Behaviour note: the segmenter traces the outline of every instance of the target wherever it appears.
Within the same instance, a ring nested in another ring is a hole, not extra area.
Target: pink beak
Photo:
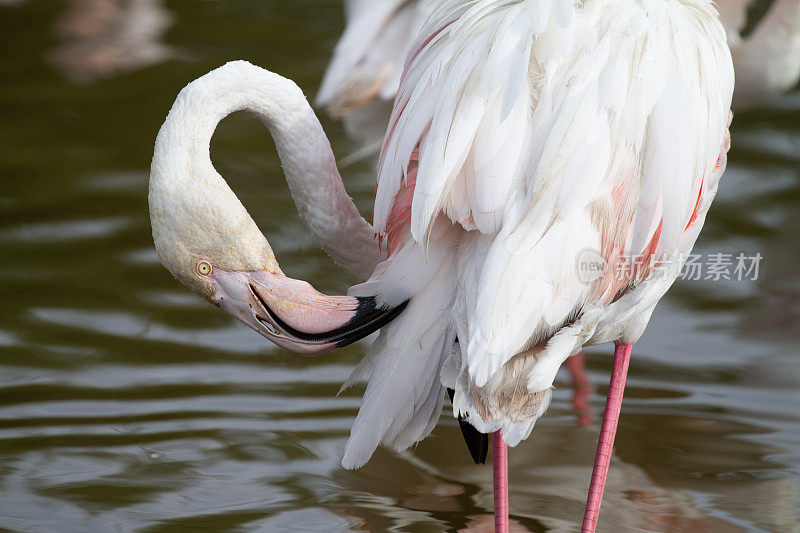
[[[217,305],[274,343],[295,353],[310,356],[321,355],[357,341],[378,330],[399,315],[405,307],[405,303],[393,308],[385,307],[377,308],[375,297],[328,296],[318,292],[309,283],[264,271],[226,271],[216,268],[209,276],[216,288],[215,300]]]

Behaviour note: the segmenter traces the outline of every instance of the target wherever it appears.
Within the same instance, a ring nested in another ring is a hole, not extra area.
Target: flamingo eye
[[[208,276],[212,271],[212,267],[211,264],[205,261],[201,261],[198,265],[197,269],[199,274],[204,276]]]

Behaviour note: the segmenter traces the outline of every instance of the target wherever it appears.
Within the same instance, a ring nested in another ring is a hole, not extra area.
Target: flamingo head
[[[403,308],[378,308],[374,297],[327,296],[316,291],[310,284],[284,275],[267,240],[238,199],[218,174],[214,173],[182,179],[174,173],[167,179],[161,179],[164,171],[154,160],[151,176],[149,198],[151,222],[155,246],[162,264],[184,285],[214,305],[224,310],[276,344],[299,354],[318,355],[359,340],[392,320]]]

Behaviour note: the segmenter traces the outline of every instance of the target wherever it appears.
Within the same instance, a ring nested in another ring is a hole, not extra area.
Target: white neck
[[[188,85],[179,95],[159,136],[153,165],[171,170],[154,172],[152,180],[185,181],[181,184],[151,183],[151,189],[162,187],[187,195],[200,196],[221,195],[227,198],[232,212],[239,216],[249,216],[211,164],[209,149],[211,139],[219,122],[229,114],[242,110],[250,111],[267,126],[275,142],[291,193],[301,218],[313,236],[339,266],[350,276],[358,281],[367,280],[382,257],[373,229],[361,216],[344,188],[330,145],[322,127],[302,92],[292,81],[243,61],[237,61],[226,64]]]

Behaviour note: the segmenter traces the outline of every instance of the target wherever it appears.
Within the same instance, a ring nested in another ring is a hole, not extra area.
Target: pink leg
[[[572,403],[577,412],[577,423],[581,426],[587,426],[592,424],[594,418],[588,401],[592,391],[592,384],[586,375],[585,358],[585,353],[582,351],[577,354],[567,359],[567,368],[572,379],[574,388],[573,392]]]
[[[495,528],[495,533],[508,533],[509,529],[508,477],[507,444],[502,440],[502,431],[498,431],[493,434],[493,456],[494,488]]]
[[[614,442],[624,391],[626,378],[633,344],[623,344],[617,343],[615,350],[612,373],[595,461],[582,527],[581,533],[594,533],[596,528]]]

